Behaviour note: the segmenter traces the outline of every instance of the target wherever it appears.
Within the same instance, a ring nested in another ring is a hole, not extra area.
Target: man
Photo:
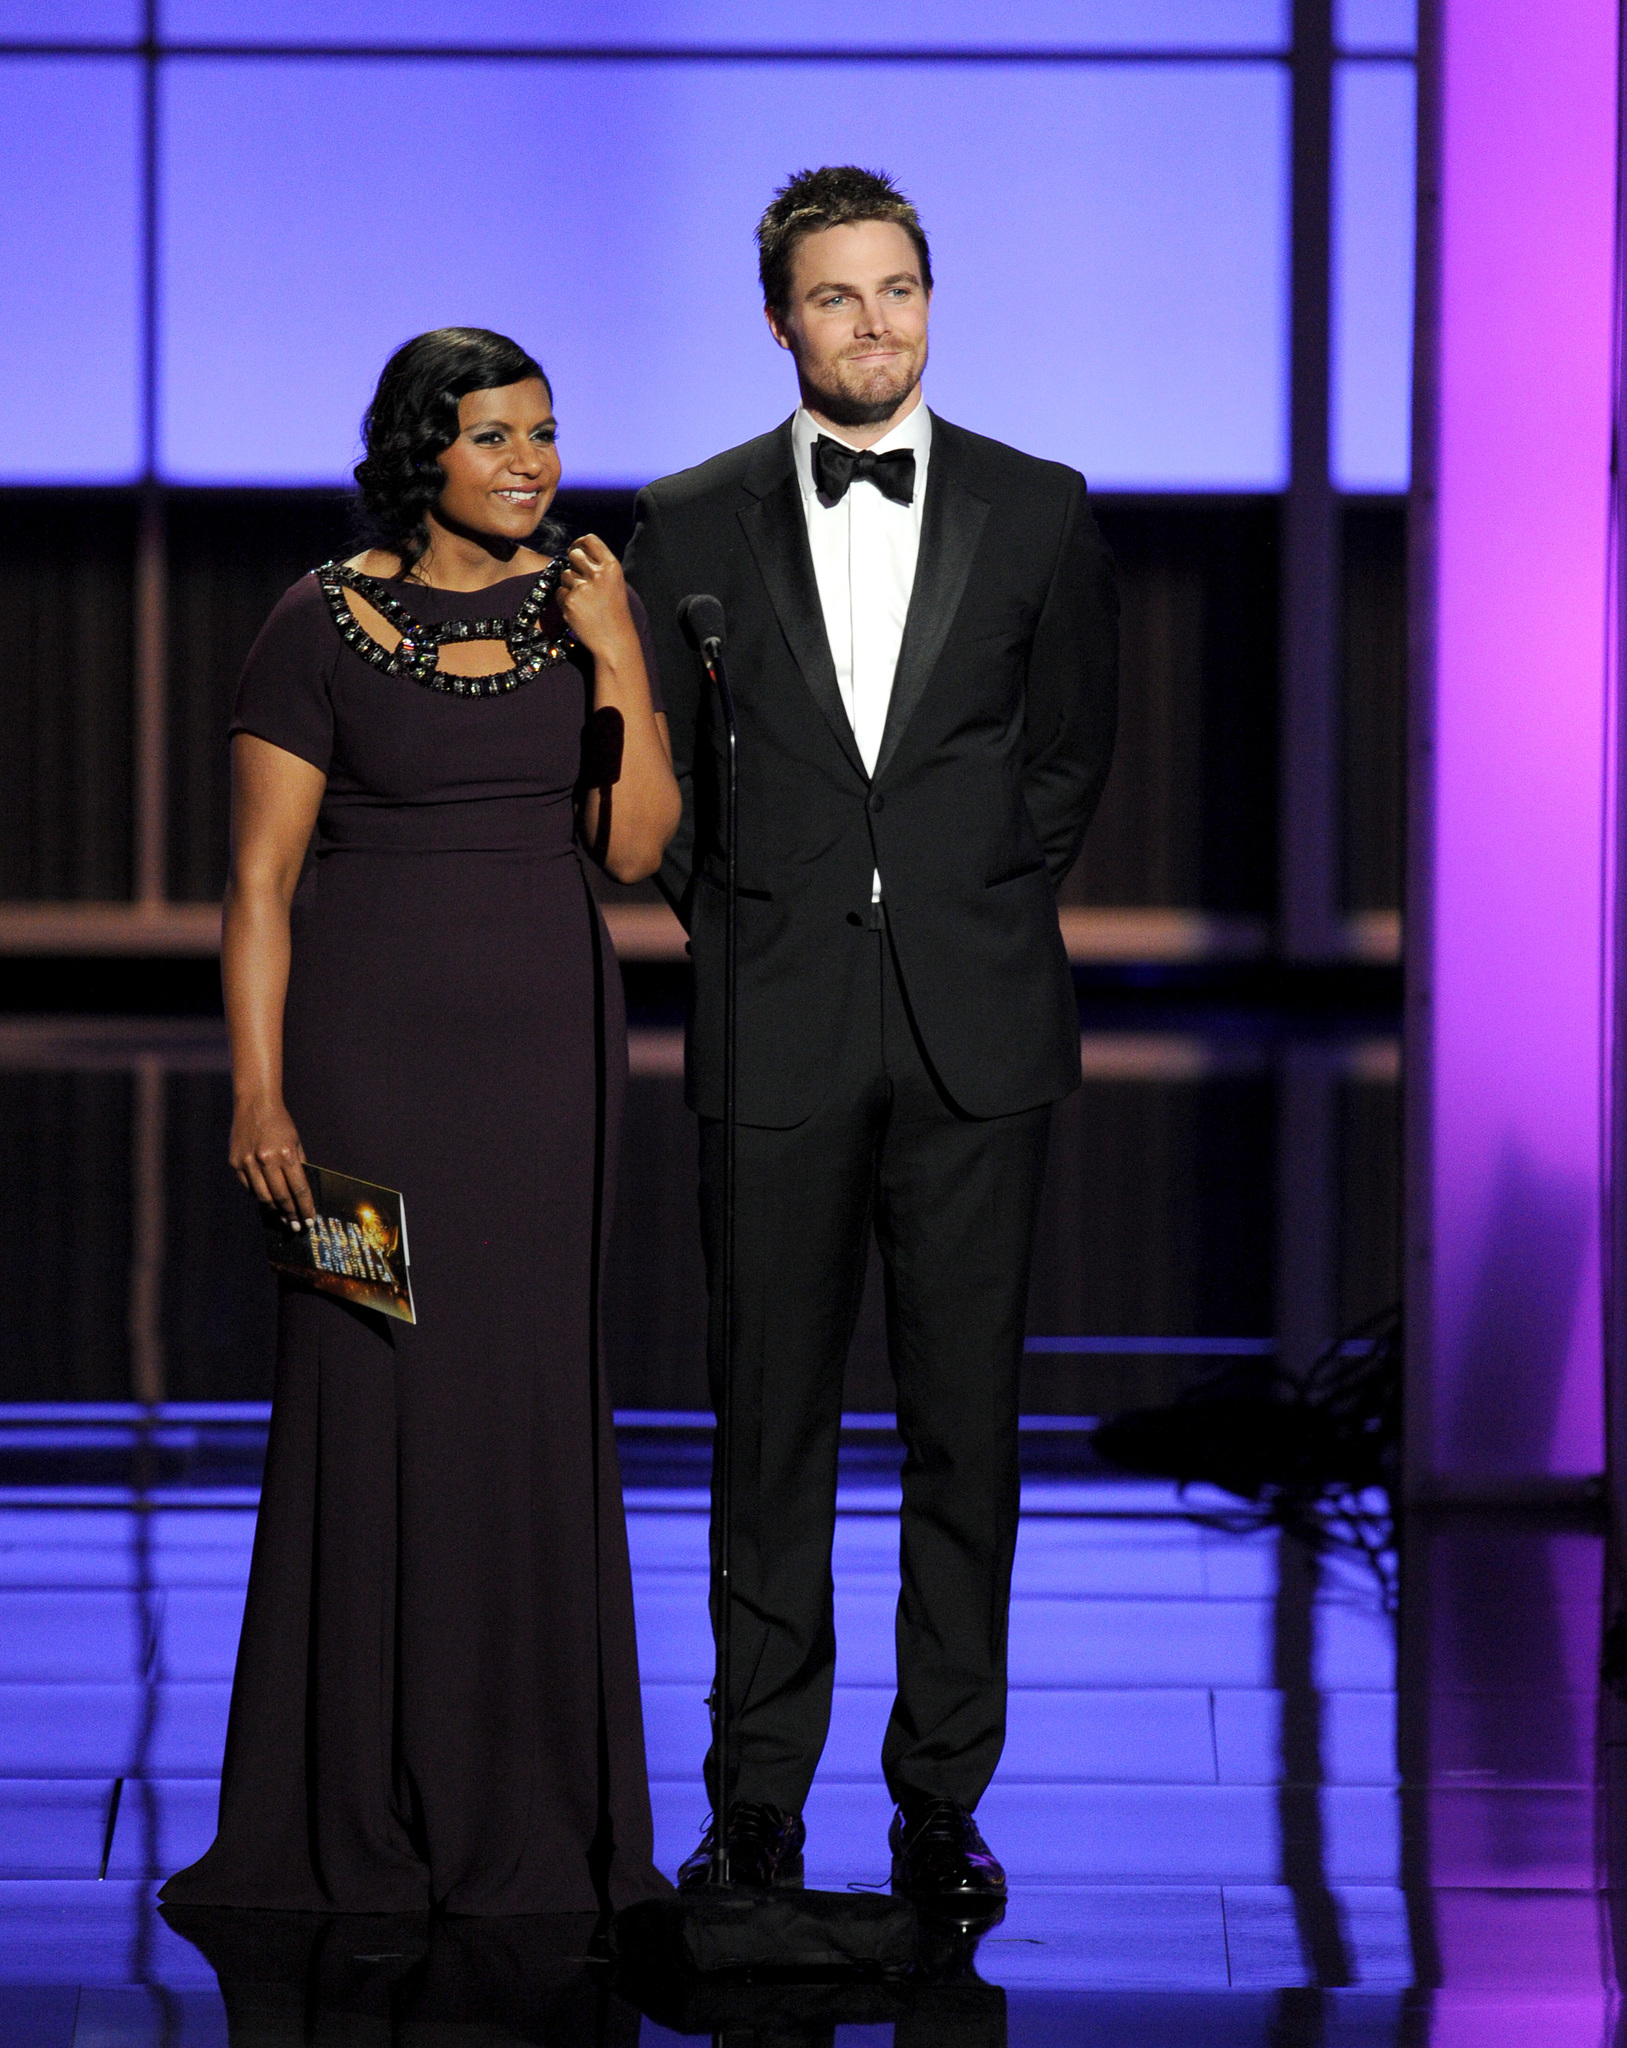
[[[998,1900],[1006,1883],[972,1816],[1003,1748],[1009,1587],[1019,1507],[1018,1395],[1031,1245],[1053,1103],[1080,1084],[1077,1009],[1054,902],[1105,783],[1116,724],[1117,605],[1110,564],[1078,474],[949,425],[921,402],[933,273],[917,212],[886,177],[842,166],[798,174],[777,194],[757,229],[767,325],[797,366],[802,405],[779,429],[643,491],[626,570],[650,612],[685,813],[660,879],[691,936],[695,983],[687,1053],[688,1099],[701,1118],[702,1220],[712,1297],[711,1377],[718,1397],[723,1157],[723,736],[717,704],[676,620],[686,593],[722,599],[739,727],[739,962],[733,1786],[710,1786],[715,1819],[679,1882],[702,1883],[721,1813],[735,1879],[764,1886],[801,1883],[804,1803],[828,1729],[835,1653],[830,1569],[843,1375],[874,1231],[883,1262],[903,1472],[897,1695],[884,1743],[895,1889],[925,1899]],[[1018,315],[1010,373],[1023,375]]]

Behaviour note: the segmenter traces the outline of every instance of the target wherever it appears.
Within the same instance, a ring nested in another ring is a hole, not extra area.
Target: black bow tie
[[[816,441],[813,452],[813,476],[820,495],[830,505],[841,501],[854,479],[868,481],[894,502],[907,506],[913,501],[917,463],[913,450],[899,448],[880,455],[871,450],[857,451],[822,434]]]

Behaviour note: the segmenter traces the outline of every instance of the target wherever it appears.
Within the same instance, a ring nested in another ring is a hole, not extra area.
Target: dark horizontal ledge
[[[40,901],[0,901],[0,956],[189,957],[214,958],[220,949],[220,907],[214,902]],[[1063,906],[1059,916],[1068,956],[1076,966],[1146,963],[1172,967],[1208,962],[1258,962],[1272,957],[1272,928],[1264,918],[1166,906]],[[607,901],[601,904],[620,960],[681,963],[686,955],[685,934],[665,903]],[[1399,912],[1369,911],[1349,916],[1338,931],[1336,961],[1390,966],[1401,958],[1402,931]]]
[[[85,1448],[93,1445],[158,1440],[183,1448],[194,1444],[202,1434],[223,1429],[264,1433],[271,1421],[272,1403],[255,1401],[187,1402],[63,1402],[0,1403],[0,1441],[25,1442],[56,1450]],[[710,1410],[616,1409],[613,1418],[618,1429],[711,1434],[716,1424]],[[842,1430],[859,1434],[894,1433],[897,1419],[889,1412],[843,1412]],[[1023,1431],[1075,1433],[1093,1426],[1093,1418],[1043,1415],[1020,1418]],[[1138,1339],[1114,1340],[1134,1344]]]

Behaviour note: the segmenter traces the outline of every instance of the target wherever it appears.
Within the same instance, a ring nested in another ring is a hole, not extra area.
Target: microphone
[[[709,666],[714,665],[721,653],[726,639],[726,618],[723,605],[716,597],[708,594],[695,593],[684,598],[678,608],[678,621],[688,643],[700,652]]]

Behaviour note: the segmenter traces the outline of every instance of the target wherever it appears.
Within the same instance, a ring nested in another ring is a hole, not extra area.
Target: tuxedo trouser
[[[1049,1106],[990,1120],[962,1115],[938,1086],[914,1026],[887,933],[855,932],[867,955],[842,1054],[819,1109],[792,1129],[737,1128],[731,1798],[801,1809],[828,1733],[836,1654],[831,1567],[844,1365],[860,1309],[872,1230],[883,1262],[888,1348],[903,1446],[896,1696],[883,1744],[882,1763],[892,1797],[948,1796],[974,1808],[996,1767],[1005,1735],[1008,1598],[1019,1511],[1018,1402],[1031,1252],[1051,1121]],[[713,1404],[720,1407],[724,1124],[701,1120],[701,1212],[711,1300],[709,1353]],[[714,1460],[712,1541],[721,1541]],[[706,1779],[715,1807],[718,1792],[710,1755]]]

